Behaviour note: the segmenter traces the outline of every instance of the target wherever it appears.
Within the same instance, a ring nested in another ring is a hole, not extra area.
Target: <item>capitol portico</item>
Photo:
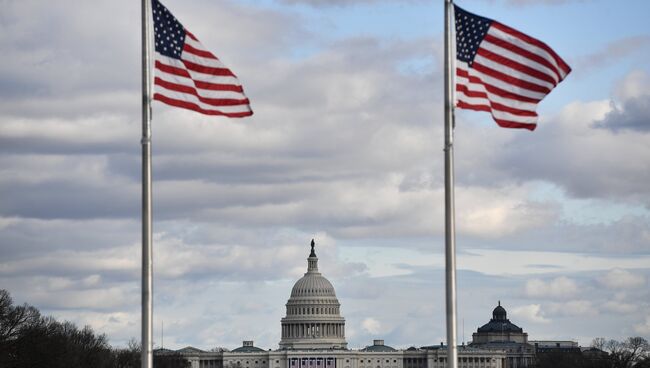
[[[294,285],[286,305],[286,315],[280,320],[281,336],[278,349],[264,349],[254,346],[253,340],[244,341],[242,346],[229,351],[205,351],[192,347],[176,350],[158,349],[156,355],[179,354],[190,362],[192,368],[447,368],[447,348],[443,344],[403,349],[397,349],[385,344],[383,340],[374,340],[372,344],[358,350],[349,350],[345,335],[345,319],[341,314],[341,306],[332,283],[319,272],[314,240],[307,260],[307,271]],[[493,312],[493,319],[475,333],[471,344],[458,347],[459,368],[512,368],[525,367],[533,362],[534,354],[523,330],[507,320],[505,309],[499,304]]]

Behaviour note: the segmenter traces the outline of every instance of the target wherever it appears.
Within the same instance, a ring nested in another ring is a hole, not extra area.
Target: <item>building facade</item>
[[[528,342],[528,334],[508,319],[506,311],[499,300],[497,307],[493,310],[492,317],[489,322],[478,328],[476,332],[472,334],[472,341],[469,346],[481,349],[498,351],[506,353],[506,357],[505,368],[521,368],[531,366],[535,361],[535,346]]]
[[[396,349],[385,344],[383,340],[374,340],[373,344],[358,350],[349,350],[345,337],[345,319],[340,313],[340,305],[333,286],[319,271],[314,241],[312,240],[310,253],[307,259],[307,272],[294,285],[286,305],[286,315],[280,320],[281,336],[278,350],[267,350],[254,346],[253,341],[244,341],[241,347],[228,351],[205,351],[191,347],[178,350],[157,350],[156,354],[174,353],[179,354],[190,362],[192,368],[447,368],[447,348],[443,345],[426,346],[420,348]],[[486,348],[474,344],[458,347],[459,368],[510,368],[507,349],[499,349],[492,346]]]

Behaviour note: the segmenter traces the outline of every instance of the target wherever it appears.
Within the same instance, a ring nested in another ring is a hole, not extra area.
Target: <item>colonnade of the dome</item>
[[[345,338],[345,323],[306,322],[308,323],[289,323],[282,325],[282,338],[285,339],[320,338]]]

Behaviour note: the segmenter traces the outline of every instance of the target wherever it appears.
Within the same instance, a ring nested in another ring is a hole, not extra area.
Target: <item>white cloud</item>
[[[525,289],[525,293],[528,297],[535,298],[567,298],[574,297],[579,291],[579,287],[575,281],[565,276],[561,276],[549,281],[545,281],[541,279],[533,279],[526,282]]]
[[[631,272],[625,269],[615,268],[608,272],[599,279],[600,283],[608,288],[613,289],[626,289],[639,288],[645,285],[646,281],[644,276],[639,273]]]
[[[487,238],[497,238],[523,231],[548,225],[557,218],[557,209],[553,206],[545,203],[530,201],[530,189],[525,186],[517,185],[498,188],[460,187],[456,189],[458,210],[457,217],[458,231]]]
[[[634,327],[634,331],[642,335],[649,335],[650,333],[650,316],[645,316],[645,321],[640,323],[635,326]]]
[[[377,319],[370,317],[363,319],[362,324],[363,329],[369,333],[374,335],[382,332],[382,325]]]
[[[628,73],[618,84],[615,91],[615,96],[620,100],[627,100],[650,95],[650,74],[643,70],[633,70]]]
[[[540,304],[531,304],[513,308],[511,313],[516,317],[525,321],[535,323],[546,324],[551,322],[551,319],[545,317]]]
[[[607,311],[618,313],[628,314],[633,313],[639,310],[639,306],[634,304],[628,303],[621,301],[614,301],[610,300],[603,304],[602,308]]]
[[[561,316],[568,316],[572,317],[579,316],[594,316],[598,315],[598,310],[594,306],[592,302],[588,300],[572,300],[562,303],[550,303],[544,307],[548,315]]]
[[[174,0],[173,12],[240,77],[256,111],[254,117],[236,123],[154,104],[154,210],[157,316],[163,317],[170,344],[235,345],[251,336],[262,346],[274,347],[278,340],[276,327],[293,280],[304,272],[308,240],[315,235],[323,273],[336,281],[354,344],[367,343],[370,335],[385,333],[400,344],[427,344],[444,335],[442,269],[443,208],[441,102],[441,36],[428,31],[409,38],[359,35],[342,40],[340,24],[326,19],[332,12],[359,11],[358,4],[378,2],[410,11],[409,1],[396,5],[385,0],[329,1],[290,0],[248,5],[230,0],[185,2]],[[15,295],[61,317],[89,324],[122,340],[137,334],[139,295],[139,129],[139,38],[130,36],[139,13],[133,2],[96,1],[42,2],[27,0],[7,3],[0,43],[5,62],[0,67],[0,194],[0,282]],[[648,260],[647,210],[638,210],[631,219],[620,215],[604,226],[586,226],[564,222],[562,216],[572,198],[602,199],[605,211],[616,213],[609,204],[649,204],[648,134],[593,128],[617,106],[629,114],[625,101],[648,95],[646,65],[627,75],[614,92],[619,101],[612,107],[604,85],[583,94],[581,83],[566,82],[558,89],[575,88],[567,99],[542,105],[566,106],[557,116],[545,112],[535,134],[496,128],[487,114],[458,111],[456,145],[458,262],[465,293],[482,294],[487,302],[465,307],[482,322],[503,290],[510,290],[523,320],[538,324],[548,333],[575,327],[549,324],[572,312],[591,316],[596,308],[639,316],[644,307],[623,296],[616,304],[603,300],[609,289],[593,290],[574,274],[636,268],[647,274]],[[631,55],[635,38],[625,37],[606,56]],[[539,183],[560,189],[566,198],[539,199]],[[378,247],[391,249],[374,257],[341,257]],[[320,12],[300,6],[285,8],[286,2],[310,5],[343,5]],[[424,60],[427,66],[407,71],[403,65]],[[530,298],[552,299],[555,303],[530,304]],[[383,306],[368,318],[368,304]],[[570,102],[569,98],[593,96],[591,101]],[[111,13],[117,24],[98,21]],[[611,258],[610,252],[634,254]]]
[[[604,255],[586,255],[582,253],[552,252],[505,250],[490,249],[466,249],[466,253],[458,254],[458,269],[466,269],[492,275],[527,275],[544,273],[550,274],[591,271],[605,271],[614,267],[637,268],[644,269],[650,260],[650,255],[633,255],[614,258]],[[531,297],[559,296],[570,296],[569,290],[580,291],[575,281],[565,276],[559,276],[549,282],[539,279],[530,280],[530,286],[526,285],[524,289],[525,294],[529,292]],[[495,265],[507,263],[509,267],[495,267]]]

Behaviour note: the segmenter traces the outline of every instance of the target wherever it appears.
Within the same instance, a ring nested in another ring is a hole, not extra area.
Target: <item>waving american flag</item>
[[[536,111],[537,104],[560,82],[568,75],[571,69],[551,48],[544,43],[496,21],[470,13],[454,5],[456,37],[456,106],[460,108],[490,112],[498,125],[509,128],[521,128],[535,130],[538,118]]]
[[[214,55],[203,46],[194,35],[187,30],[171,13],[168,9],[157,0],[153,0],[152,5],[155,40],[155,76],[154,80],[155,90],[154,99],[170,105],[195,111],[209,115],[218,115],[230,117],[243,117],[252,115],[249,99],[245,96],[242,86],[233,72],[229,69]]]

